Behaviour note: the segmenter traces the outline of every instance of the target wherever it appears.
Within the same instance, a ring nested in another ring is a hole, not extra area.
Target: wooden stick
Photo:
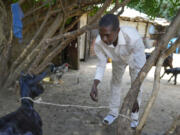
[[[155,78],[154,81],[153,87],[153,91],[151,95],[151,97],[148,102],[142,116],[139,124],[137,128],[136,129],[136,135],[140,135],[142,130],[144,126],[148,116],[156,99],[159,92],[160,84],[160,75],[161,67],[163,63],[165,58],[162,56],[161,56],[158,61],[157,63],[155,72],[154,77]]]

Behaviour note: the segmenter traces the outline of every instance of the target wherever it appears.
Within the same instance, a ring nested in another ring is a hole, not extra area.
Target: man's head
[[[107,45],[116,44],[115,42],[117,42],[119,30],[120,30],[119,27],[119,21],[117,16],[112,14],[107,14],[105,15],[100,19],[99,24],[99,33],[102,41],[106,43]]]

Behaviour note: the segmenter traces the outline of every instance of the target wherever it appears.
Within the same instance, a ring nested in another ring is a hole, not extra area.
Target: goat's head
[[[19,82],[20,84],[21,92],[20,90],[21,96],[22,97],[27,97],[34,98],[38,96],[43,93],[44,89],[43,88],[39,82],[41,81],[41,78],[39,78],[40,76],[31,75],[27,74],[28,75],[21,75]]]
[[[33,99],[43,93],[44,90],[42,86],[39,82],[46,76],[47,72],[43,72],[42,74],[38,75],[23,74],[23,73],[21,74],[19,82],[20,84],[20,91],[21,97],[29,97]],[[27,99],[22,99],[22,104],[28,107],[32,107],[33,105],[32,101],[31,101]]]

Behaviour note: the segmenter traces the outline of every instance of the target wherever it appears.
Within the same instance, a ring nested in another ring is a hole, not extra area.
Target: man
[[[144,50],[144,45],[142,39],[139,34],[136,30],[135,28],[127,27],[119,27],[119,22],[118,17],[112,14],[105,14],[107,15],[103,16],[99,22],[99,36],[97,36],[94,49],[96,54],[99,61],[97,65],[96,73],[94,81],[90,95],[93,101],[98,101],[98,91],[97,87],[98,85],[102,80],[104,73],[107,61],[107,57],[112,59],[112,73],[111,88],[110,107],[110,111],[108,115],[104,118],[103,123],[108,125],[112,124],[114,120],[118,117],[119,113],[120,100],[121,90],[121,82],[126,66],[129,65],[131,80],[131,85],[135,78],[137,77],[138,73],[141,69],[145,63],[146,60]],[[141,91],[135,104],[134,105],[131,116],[132,120],[131,125],[132,128],[135,128],[138,124],[139,107],[141,99]]]

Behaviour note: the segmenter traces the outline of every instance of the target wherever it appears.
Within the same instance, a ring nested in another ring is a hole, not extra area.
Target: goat
[[[173,68],[173,64],[172,66],[173,60],[173,56],[171,55],[167,57],[164,61],[162,66],[164,67],[164,72],[162,76],[160,77],[161,79],[164,75],[167,68],[168,67]],[[145,53],[146,57],[146,60],[150,57],[151,53]],[[156,61],[155,63],[154,67],[156,65]]]
[[[174,81],[174,85],[178,84],[177,83],[177,75],[180,74],[180,68],[172,68],[170,69],[166,69],[165,72],[166,74],[170,74],[171,72],[172,75],[168,81],[169,83],[174,75],[175,78]]]
[[[15,111],[0,118],[0,135],[42,135],[42,121],[39,115],[35,110],[33,107],[33,102],[29,99],[23,99],[23,97],[29,97],[33,99],[43,93],[44,90],[42,86],[39,82],[46,76],[47,72],[43,72],[42,74],[36,76],[27,74],[28,75],[21,74],[19,81],[20,87],[20,94],[22,99],[21,102],[21,106]]]

